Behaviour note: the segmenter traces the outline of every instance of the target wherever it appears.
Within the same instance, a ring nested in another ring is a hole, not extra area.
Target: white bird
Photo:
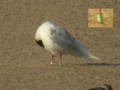
[[[45,21],[47,22],[42,23],[38,28],[35,34],[35,40],[37,43],[38,44],[42,47],[49,51],[50,51],[51,55],[51,59],[52,57],[50,64],[53,64],[53,59],[56,54],[59,54],[59,63],[62,64],[62,55],[64,54],[68,54],[70,55],[83,57],[90,61],[92,60],[90,59],[99,59],[98,57],[94,56],[89,52],[87,47],[81,42],[78,40],[77,40],[70,35],[65,28],[62,27],[57,25],[56,24],[49,21]]]

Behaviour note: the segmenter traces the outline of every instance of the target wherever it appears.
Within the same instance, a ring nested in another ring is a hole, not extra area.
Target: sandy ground
[[[118,0],[60,0],[4,0],[0,0],[0,90],[86,90],[93,87],[99,86],[106,83],[111,85],[116,90],[120,90],[120,32],[120,1]],[[34,41],[34,35],[37,28],[40,24],[47,20],[52,21],[60,25],[65,27],[75,38],[79,39],[88,46],[91,52],[95,55],[101,57],[102,60],[100,61],[93,60],[94,64],[88,64],[87,60],[70,56],[63,56],[63,65],[62,67],[58,65],[58,60],[56,56],[55,60],[55,64],[51,66],[49,63],[50,61],[49,52],[45,51],[38,46]],[[114,8],[114,28],[88,28],[88,8],[100,8],[98,7],[105,8]]]

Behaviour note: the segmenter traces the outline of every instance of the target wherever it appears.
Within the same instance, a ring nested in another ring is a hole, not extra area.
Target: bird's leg
[[[62,65],[62,52],[59,52],[59,65]]]
[[[50,64],[53,64],[54,55],[51,55],[51,60]]]

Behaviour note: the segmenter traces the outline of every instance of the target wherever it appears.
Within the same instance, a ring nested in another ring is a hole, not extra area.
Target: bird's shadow
[[[80,66],[116,66],[114,67],[119,66],[120,66],[119,62],[118,64],[106,63],[86,63],[84,64],[80,64]]]

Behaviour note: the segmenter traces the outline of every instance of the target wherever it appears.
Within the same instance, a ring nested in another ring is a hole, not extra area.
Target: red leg
[[[62,52],[59,52],[59,64],[62,65]]]
[[[51,55],[51,60],[50,64],[53,64],[54,55]]]

